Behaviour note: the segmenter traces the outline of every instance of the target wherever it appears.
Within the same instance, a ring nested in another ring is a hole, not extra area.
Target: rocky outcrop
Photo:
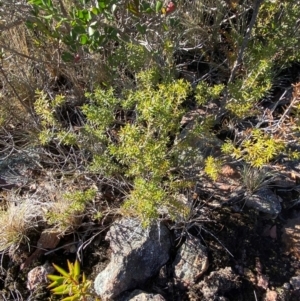
[[[175,260],[173,264],[174,268],[174,272],[177,279],[177,281],[181,282],[184,286],[188,286],[194,283],[207,269],[209,264],[208,260],[207,251],[205,247],[200,243],[199,239],[195,237],[189,236],[180,248],[177,253]]]
[[[97,276],[94,283],[96,293],[100,296],[103,301],[112,299],[118,296],[123,292],[137,287],[156,274],[159,270],[169,259],[169,252],[171,245],[171,240],[169,230],[162,224],[154,224],[147,229],[143,228],[138,220],[130,219],[121,219],[113,224],[107,234],[106,239],[110,241],[111,255],[111,260],[106,269]]]

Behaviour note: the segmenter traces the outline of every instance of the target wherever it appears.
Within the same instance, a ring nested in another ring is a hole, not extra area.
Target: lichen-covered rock
[[[27,278],[27,288],[31,291],[35,290],[37,287],[48,281],[47,279],[47,275],[54,273],[54,269],[47,261],[44,265],[40,266],[38,266],[29,271]]]
[[[279,213],[280,213],[282,208],[281,205],[280,201],[276,194],[271,190],[268,188],[262,188],[257,191],[253,194],[249,196],[246,196],[245,202],[246,200],[246,206],[251,207],[267,215],[271,218],[276,218]]]
[[[224,296],[224,294],[237,287],[238,281],[238,276],[234,274],[230,267],[226,267],[226,268],[211,272],[210,275],[206,276],[197,286],[198,290],[204,297],[198,300],[208,300],[221,300],[215,298]]]
[[[170,231],[162,224],[153,224],[148,229],[144,229],[138,220],[133,219],[121,219],[113,224],[107,234],[106,239],[110,241],[110,246],[112,253],[110,262],[104,271],[97,275],[94,284],[96,293],[100,296],[103,301],[112,299],[119,295],[124,291],[135,288],[156,274],[163,265],[168,261],[171,244]]]
[[[0,160],[0,188],[11,189],[15,187],[19,187],[29,182],[31,170],[39,166],[39,158],[38,151],[34,149],[27,149],[20,153],[16,153],[12,154],[4,160]]]
[[[293,287],[294,290],[300,290],[300,276],[295,276],[290,279],[290,283]]]
[[[207,251],[205,247],[200,243],[199,239],[192,237],[187,237],[186,241],[183,244],[178,251],[175,260],[173,264],[174,268],[175,275],[177,278],[183,285],[188,286],[194,283],[207,269],[209,264],[208,260]]]
[[[165,301],[165,299],[159,294],[149,294],[144,292],[140,290],[134,290],[130,295],[125,301]]]

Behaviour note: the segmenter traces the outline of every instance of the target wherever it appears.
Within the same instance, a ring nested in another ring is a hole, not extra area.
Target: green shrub
[[[40,119],[40,124],[41,128],[38,134],[39,142],[43,145],[47,145],[55,139],[57,139],[59,144],[61,143],[67,145],[75,145],[77,141],[76,136],[72,131],[67,129],[63,126],[62,121],[59,121],[57,117],[58,110],[65,104],[65,97],[62,95],[58,95],[52,100],[49,99],[46,94],[42,91],[36,91],[36,100],[34,104],[34,108],[36,113]]]
[[[166,39],[162,39],[167,35],[169,23],[167,18],[162,15],[162,1],[129,1],[103,0],[94,2],[90,1],[78,1],[72,4],[62,1],[60,3],[50,0],[45,1],[37,0],[27,0],[33,7],[31,18],[27,20],[26,24],[29,29],[33,31],[38,31],[48,39],[56,39],[62,41],[69,50],[62,53],[62,59],[67,62],[74,61],[74,55],[79,52],[94,52],[107,45],[111,42],[116,41],[121,44],[125,43],[129,43],[128,47],[136,47],[133,45],[140,45],[160,64],[159,57],[169,51],[171,43],[166,43]],[[128,65],[132,64],[136,67],[139,60],[134,58],[133,61],[129,55]],[[142,57],[145,58],[141,50]]]
[[[0,247],[0,252],[7,251],[10,247],[14,247],[10,251],[17,250],[20,244],[28,244],[30,240],[28,236],[31,232],[35,232],[39,225],[42,215],[42,211],[41,204],[38,202],[29,198],[24,197],[24,198],[17,197],[15,194],[11,193],[11,198],[12,198],[8,204],[7,208],[0,207],[0,228],[1,232]]]
[[[79,227],[84,216],[86,205],[94,199],[96,195],[96,190],[92,188],[85,191],[76,190],[78,191],[64,193],[61,197],[51,204],[46,215],[46,219],[48,224],[56,228],[63,233],[73,230]]]
[[[286,148],[282,140],[278,138],[272,137],[259,129],[253,129],[250,135],[245,139],[241,143],[241,144],[237,147],[229,140],[223,144],[222,149],[224,154],[230,155],[234,158],[238,159],[242,159],[254,167],[261,167],[265,164],[269,162],[282,152]]]
[[[255,106],[261,98],[267,95],[271,88],[274,78],[276,78],[278,70],[282,70],[282,66],[287,66],[291,63],[299,60],[300,53],[297,49],[297,45],[300,37],[299,31],[296,26],[300,10],[299,6],[293,1],[286,1],[279,3],[275,1],[263,1],[260,7],[257,19],[247,48],[244,53],[242,65],[238,72],[235,80],[228,85],[228,98],[226,102],[226,108],[240,118],[256,115],[257,113]]]
[[[58,141],[59,143],[76,145],[82,153],[86,153],[90,162],[86,167],[89,171],[109,178],[116,177],[124,177],[129,186],[133,185],[133,195],[129,194],[125,207],[132,213],[135,209],[136,215],[141,217],[145,224],[158,216],[158,209],[163,205],[167,207],[169,195],[165,190],[170,186],[170,171],[176,164],[169,152],[173,143],[170,137],[174,137],[179,133],[180,124],[184,111],[182,104],[191,91],[190,85],[182,80],[172,80],[167,78],[159,83],[160,76],[156,68],[137,74],[137,88],[125,91],[117,97],[113,88],[105,89],[96,88],[92,93],[87,93],[88,102],[80,108],[85,117],[85,125],[76,133],[67,131],[57,117],[56,110],[63,102],[63,97],[58,97],[52,102],[48,100],[44,94],[40,93],[35,105],[35,109],[41,120],[41,129],[39,136],[42,144],[52,141]],[[54,210],[48,214],[48,222],[62,228],[67,227],[67,223],[76,226],[77,222],[77,216],[83,212],[85,203],[80,200],[73,193],[71,197],[65,194],[62,198],[68,207],[62,212]],[[149,192],[145,190],[148,185],[153,189]],[[86,199],[86,191],[82,198]],[[170,203],[170,209],[174,205]],[[59,204],[59,208],[65,207]]]
[[[213,180],[216,181],[221,170],[222,165],[223,163],[221,159],[218,159],[211,156],[208,156],[205,161],[205,165],[204,170],[207,175]]]
[[[174,163],[173,163],[169,154],[170,137],[178,133],[180,126],[180,121],[184,112],[181,107],[182,102],[185,100],[190,90],[190,85],[181,80],[159,84],[155,89],[151,87],[151,83],[142,82],[141,89],[128,91],[125,98],[119,102],[125,110],[133,109],[135,117],[128,122],[124,124],[116,134],[115,140],[106,139],[102,154],[95,154],[91,168],[95,171],[98,165],[100,173],[110,165],[109,160],[114,167],[117,161],[127,178],[133,180],[133,190],[129,196],[124,208],[142,218],[145,225],[152,219],[157,218],[158,214],[158,209],[163,205],[168,205],[165,189],[168,185],[168,173]],[[101,125],[97,126],[97,121],[94,120],[95,128],[91,127],[91,120],[87,114],[90,134],[94,132],[99,141],[104,141],[98,128],[101,127],[103,135],[103,125],[100,117],[98,121]],[[101,107],[105,104],[99,100],[99,106]],[[85,111],[93,108],[86,105]]]
[[[218,84],[211,87],[204,81],[201,81],[197,86],[195,92],[195,97],[199,105],[203,105],[212,100],[219,99],[221,94],[223,91],[225,87],[223,84]]]

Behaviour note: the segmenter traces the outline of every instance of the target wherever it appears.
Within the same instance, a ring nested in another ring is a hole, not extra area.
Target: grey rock
[[[284,288],[282,289],[290,290],[291,288],[290,284],[288,283],[284,283],[282,287]]]
[[[199,239],[192,237],[187,237],[186,241],[183,244],[178,251],[175,260],[173,264],[174,268],[175,275],[182,284],[186,286],[193,284],[207,269],[209,265],[208,257],[206,248],[200,243]]]
[[[299,290],[300,288],[300,276],[295,276],[294,278],[293,276],[290,280],[290,284],[293,286],[294,290]]]
[[[126,290],[133,289],[155,275],[164,264],[168,261],[171,244],[170,231],[162,224],[153,224],[148,229],[144,229],[138,220],[130,219],[121,219],[113,224],[107,234],[106,239],[110,241],[110,246],[112,253],[110,262],[104,271],[97,275],[94,284],[96,293],[100,296],[103,301],[112,299],[116,297]]]
[[[0,187],[8,189],[12,188],[14,186],[18,186],[26,184],[28,180],[29,175],[30,171],[35,168],[40,167],[39,160],[40,160],[37,149],[28,149],[18,153],[14,153],[9,156],[4,158],[0,158]]]
[[[159,294],[149,294],[144,292],[140,290],[136,290],[132,292],[129,297],[125,300],[123,301],[165,301],[165,299]]]
[[[34,290],[41,285],[48,282],[47,275],[54,273],[54,269],[47,261],[44,265],[40,266],[38,266],[34,268],[28,272],[27,281],[27,287],[30,291]]]
[[[203,295],[203,299],[200,300],[215,300],[218,295],[219,299],[216,299],[221,301],[220,297],[231,290],[236,288],[238,283],[237,278],[238,280],[238,276],[233,273],[231,268],[229,267],[225,267],[227,268],[221,269],[218,271],[211,272],[209,276],[205,277],[205,279],[200,282],[198,286],[200,290]]]
[[[282,207],[279,199],[273,191],[268,188],[262,188],[257,191],[251,195],[250,196],[246,196],[245,200],[246,202],[246,206],[251,207],[267,215],[272,218],[276,218],[277,216],[281,211]]]

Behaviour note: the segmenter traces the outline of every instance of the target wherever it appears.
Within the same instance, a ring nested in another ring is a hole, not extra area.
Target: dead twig
[[[36,119],[35,116],[32,112],[30,108],[25,102],[19,95],[15,88],[14,87],[10,82],[7,76],[2,67],[1,65],[0,68],[0,72],[3,76],[8,85],[10,86],[18,100],[22,106],[32,118],[36,123]]]
[[[237,71],[242,62],[245,50],[247,46],[250,39],[251,33],[256,21],[261,3],[264,1],[262,0],[257,0],[254,6],[254,7],[251,20],[248,27],[246,31],[246,33],[241,46],[239,50],[237,58],[235,62],[232,70],[227,84],[230,84],[234,79]]]

